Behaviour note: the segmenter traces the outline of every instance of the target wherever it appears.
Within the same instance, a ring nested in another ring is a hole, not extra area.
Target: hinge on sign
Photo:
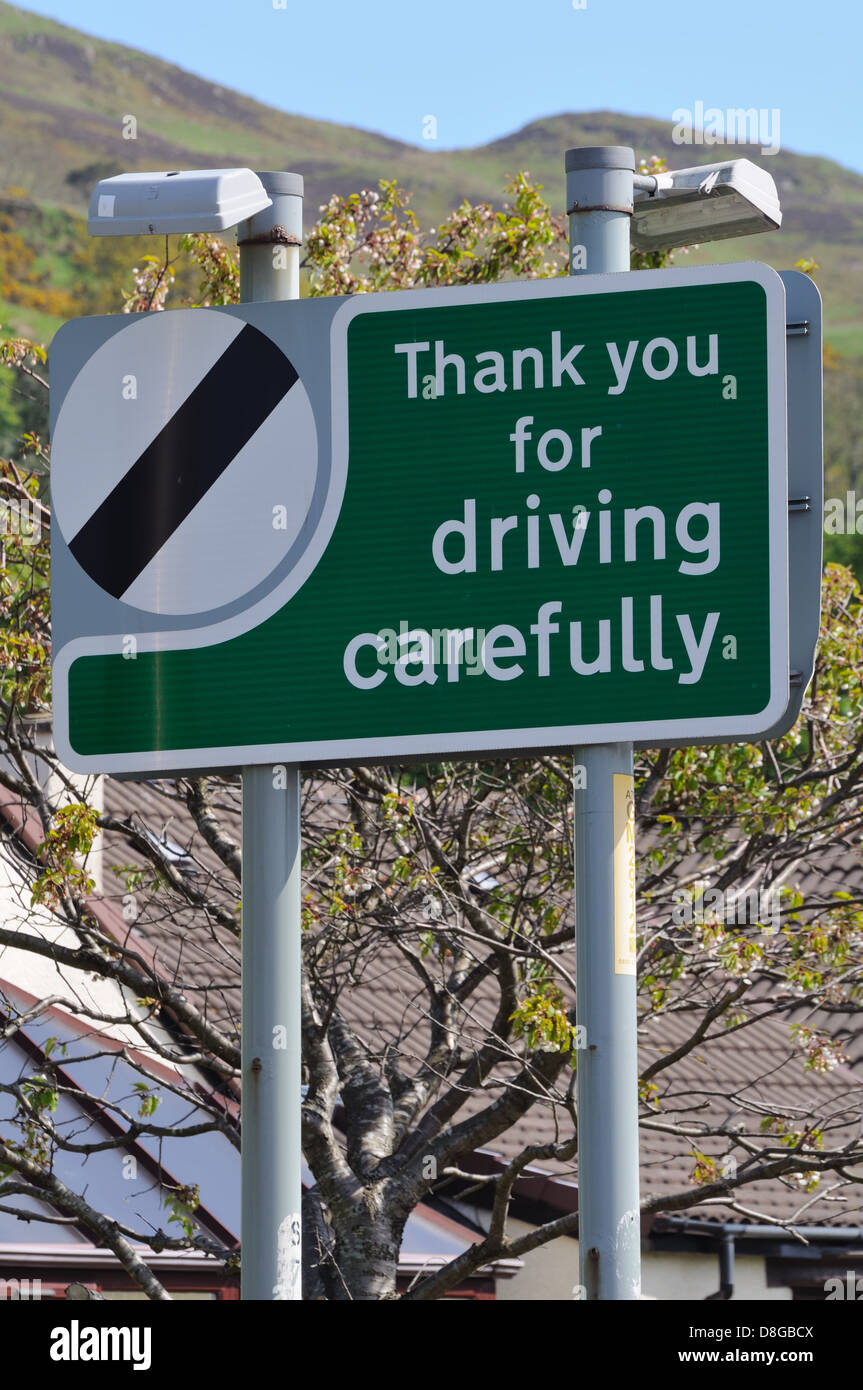
[[[811,511],[811,500],[808,496],[806,497],[789,499],[788,506],[789,511]]]
[[[810,327],[809,321],[805,321],[794,322],[786,324],[786,336],[808,336]]]
[[[789,674],[789,682],[791,686],[799,686],[802,682],[802,672],[792,670]]]

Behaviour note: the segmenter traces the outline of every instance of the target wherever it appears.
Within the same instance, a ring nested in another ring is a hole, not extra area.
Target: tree
[[[859,578],[863,575],[863,446],[863,368],[856,362],[840,355],[828,346],[824,355],[825,469],[825,525],[824,546],[827,559],[845,564],[853,569]]]
[[[533,1161],[578,1165],[574,1079],[579,1047],[573,985],[571,768],[561,756],[322,771],[307,780],[304,795],[304,1150],[315,1180],[304,1207],[306,1297],[335,1300],[395,1298],[398,1253],[406,1220],[422,1198],[471,1179],[487,1185],[493,1209],[487,1238],[401,1295],[411,1300],[436,1299],[495,1257],[519,1255],[577,1227],[569,1216],[515,1239],[507,1235],[507,1209],[518,1176]],[[863,699],[858,678],[863,640],[863,601],[852,575],[835,566],[825,576],[823,632],[816,674],[796,728],[772,743],[644,752],[636,763],[639,862],[639,1009],[648,1042],[670,1029],[676,1043],[650,1055],[640,1082],[644,1133],[662,1131],[691,1162],[691,1180],[678,1191],[644,1198],[645,1212],[682,1210],[714,1201],[742,1210],[755,1182],[801,1184],[801,1218],[829,1174],[835,1201],[860,1185],[859,1090],[841,1067],[842,1037],[860,1011],[863,940],[859,894],[799,896],[795,876],[808,858],[856,842],[863,817]],[[2,786],[40,818],[43,839],[36,859],[19,866],[35,906],[45,905],[74,935],[65,943],[21,908],[32,934],[5,923],[0,942],[114,983],[118,1015],[150,1051],[187,1069],[177,1087],[195,1107],[185,1132],[219,1131],[238,1143],[235,1112],[227,1102],[239,1075],[239,1022],[219,999],[219,979],[236,980],[240,868],[238,783],[227,777],[195,777],[156,784],[164,806],[189,833],[182,849],[207,872],[187,875],[142,823],[106,812],[42,750],[54,780],[34,776],[34,718],[49,707],[46,527],[37,545],[9,536],[2,576]],[[432,232],[423,234],[395,182],[327,203],[308,239],[305,272],[309,294],[361,292],[565,273],[565,235],[525,173],[513,180],[504,209],[463,204]],[[104,1239],[151,1298],[167,1295],[133,1246],[208,1249],[217,1259],[233,1258],[194,1223],[194,1185],[173,1196],[178,1232],[124,1229],[106,1220],[92,1199],[57,1184],[53,1155],[82,1143],[123,1141],[71,1137],[53,1119],[64,1086],[47,1067],[5,1086],[16,1112],[0,1133],[0,1204],[38,1194]],[[198,990],[143,955],[134,936],[109,931],[94,909],[88,858],[97,833],[118,845],[117,892],[133,897],[136,931],[166,925],[219,966],[211,989]],[[731,1037],[761,1090],[728,1096],[682,1079],[686,1060],[716,1037]],[[204,275],[198,301],[217,305],[237,298],[235,258],[216,237],[198,235],[180,245]],[[139,269],[126,309],[160,310],[169,295],[172,266],[153,260]],[[134,1106],[110,1104],[124,1126],[157,1137],[159,1085],[147,1076]],[[471,1174],[471,1154],[515,1129],[526,1141],[495,1176]],[[782,1065],[818,1083],[816,1114],[772,1082]],[[765,1070],[746,1039],[768,1020],[775,1025],[784,1053]],[[4,461],[0,484],[9,496],[36,495],[37,478]],[[3,348],[8,366],[37,373],[37,351],[22,342]],[[375,1021],[358,1004],[372,986],[399,1004]],[[100,1027],[106,1016],[70,993],[63,1006]],[[33,1020],[6,1001],[7,1037]]]

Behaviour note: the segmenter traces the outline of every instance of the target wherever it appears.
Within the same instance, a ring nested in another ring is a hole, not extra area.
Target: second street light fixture
[[[775,182],[768,172],[745,158],[651,175],[635,175],[634,182],[635,195],[630,230],[632,247],[641,251],[668,250],[689,244],[743,236],[780,228],[782,217]]]

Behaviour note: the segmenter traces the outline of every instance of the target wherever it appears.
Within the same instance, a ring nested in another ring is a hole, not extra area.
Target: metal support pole
[[[633,1300],[641,1297],[636,1020],[633,750],[629,742],[576,749],[574,830],[577,1005],[577,1023],[585,1029],[585,1044],[578,1056],[577,1084],[580,1281],[589,1300]],[[570,271],[574,274],[629,271],[630,219],[633,201],[634,153],[624,146],[568,150],[566,154],[567,210],[570,220]]]
[[[301,859],[300,774],[297,765],[244,767],[243,772],[242,1068],[242,1292],[243,1300],[297,1300],[301,1298]],[[299,295],[299,260],[302,231],[303,179],[294,173],[260,173],[273,206],[245,222],[237,230],[242,301],[298,299]]]

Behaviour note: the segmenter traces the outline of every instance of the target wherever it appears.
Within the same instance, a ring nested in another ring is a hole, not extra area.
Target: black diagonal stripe
[[[107,592],[119,598],[162,547],[296,382],[297,374],[287,357],[265,334],[247,324],[156,437],[74,537],[69,548],[82,567]]]

